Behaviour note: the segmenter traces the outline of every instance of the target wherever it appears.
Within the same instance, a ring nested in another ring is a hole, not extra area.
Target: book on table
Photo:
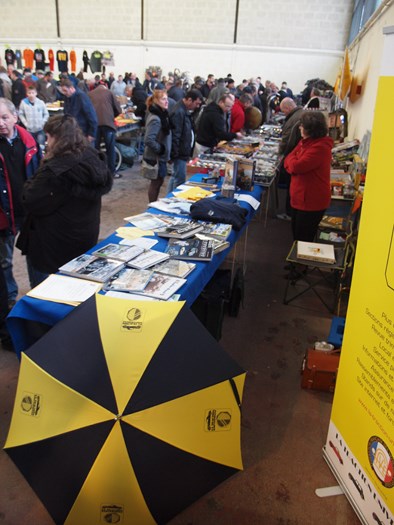
[[[226,240],[222,240],[210,237],[200,233],[197,233],[196,236],[198,239],[212,241],[213,253],[217,254],[223,251],[229,247],[230,243]]]
[[[248,191],[252,191],[254,186],[254,181],[256,166],[256,160],[252,159],[242,158],[244,159],[239,159],[238,164],[237,178],[236,182],[238,187],[242,190]]]
[[[64,274],[103,283],[109,280],[114,274],[118,272],[124,267],[124,263],[118,260],[100,257],[88,254],[83,254],[77,257],[60,267],[59,271]]]
[[[134,258],[144,252],[144,248],[140,246],[121,245],[121,244],[110,243],[93,252],[94,256],[108,258],[119,260],[123,262],[126,262]]]
[[[139,295],[144,295],[158,300],[162,300],[166,301],[170,299],[176,291],[184,285],[187,282],[186,279],[171,276],[158,273],[154,273],[146,286],[142,292],[138,292]]]
[[[178,222],[178,223],[154,230],[156,234],[161,237],[168,238],[185,239],[191,237],[203,229],[203,225],[197,222],[183,219]]]
[[[169,258],[169,255],[163,252],[151,249],[147,249],[142,254],[131,260],[126,263],[129,267],[135,268],[140,270],[149,268]]]
[[[196,265],[195,263],[185,261],[176,259],[169,259],[153,267],[153,270],[157,273],[161,273],[175,277],[184,278],[188,275],[195,269]]]
[[[213,244],[213,240],[202,240],[195,237],[190,239],[169,239],[168,244],[166,248],[166,252],[171,258],[185,260],[210,261],[214,255]]]
[[[225,241],[229,236],[232,230],[232,226],[230,224],[220,223],[213,223],[201,221],[203,228],[199,233],[211,238],[220,240]]]
[[[117,274],[115,274],[105,286],[105,291],[115,291],[136,292],[140,292],[144,290],[151,278],[154,273],[150,270],[139,270],[127,267],[123,267]]]
[[[300,241],[297,241],[297,258],[307,260],[315,261],[324,263],[333,264],[336,262],[335,252],[334,249],[334,245]]]
[[[333,229],[340,230],[344,229],[345,223],[345,218],[343,217],[336,216],[324,215],[321,220],[319,224],[320,227]]]

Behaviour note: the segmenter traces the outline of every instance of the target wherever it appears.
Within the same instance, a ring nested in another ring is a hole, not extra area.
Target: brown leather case
[[[312,349],[308,349],[303,359],[301,374],[302,374],[301,387],[303,388],[323,391],[334,392],[340,356],[339,350],[329,351],[323,351]]]

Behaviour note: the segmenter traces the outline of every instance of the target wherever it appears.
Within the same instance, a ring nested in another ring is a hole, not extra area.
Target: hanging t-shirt
[[[110,51],[104,51],[103,53],[102,64],[106,66],[115,66],[114,57],[112,52]]]
[[[22,55],[21,50],[17,49],[16,51],[15,49],[15,53],[17,65],[17,69],[21,69],[23,68],[22,63]]]
[[[84,49],[82,58],[84,66],[83,71],[86,73],[88,71],[89,59],[88,54],[86,50],[85,51]]]
[[[34,52],[34,58],[36,65],[36,71],[37,69],[40,70],[45,71],[45,54],[44,50],[40,49],[36,49]]]
[[[6,49],[5,52],[5,60],[7,65],[14,65],[16,58],[16,56],[13,50],[11,49]]]
[[[53,71],[54,69],[54,53],[52,49],[49,49],[48,53],[48,57],[49,63],[50,71]]]
[[[61,72],[67,72],[68,70],[68,52],[65,50],[58,50],[56,56],[57,61],[58,65],[58,70]]]
[[[34,53],[32,49],[26,48],[23,52],[23,56],[25,68],[28,68],[33,69],[33,67]]]
[[[92,73],[101,72],[102,68],[102,60],[103,56],[101,52],[96,50],[91,54],[90,61],[90,66]]]
[[[71,67],[71,71],[74,72],[76,71],[76,59],[77,61],[76,54],[76,53],[73,49],[70,53],[70,59]]]

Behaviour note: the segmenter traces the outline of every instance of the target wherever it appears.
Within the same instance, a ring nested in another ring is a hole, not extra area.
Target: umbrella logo
[[[126,331],[140,332],[142,329],[143,311],[139,308],[132,308],[127,311],[126,315],[126,319],[123,320],[122,325],[122,329]]]
[[[22,412],[25,414],[36,417],[39,415],[39,411],[41,407],[40,400],[40,395],[27,392],[24,392],[22,398],[21,404],[20,404]]]
[[[101,510],[102,522],[105,523],[113,524],[122,523],[123,511],[124,510],[122,506],[114,505],[102,505]]]
[[[206,421],[206,426],[205,430],[209,432],[226,431],[231,430],[231,411],[227,409],[211,409],[206,412],[205,423]]]

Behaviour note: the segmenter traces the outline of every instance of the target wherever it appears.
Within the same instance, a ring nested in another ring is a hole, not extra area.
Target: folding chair
[[[334,313],[338,308],[338,299],[347,288],[345,285],[346,270],[349,265],[349,256],[353,259],[354,255],[349,243],[350,236],[343,247],[334,246],[336,262],[333,264],[316,261],[301,259],[297,257],[297,241],[294,241],[286,260],[290,264],[294,270],[294,278],[291,274],[287,281],[284,294],[283,303],[287,305],[310,291],[316,295],[324,306],[328,309],[330,313]],[[323,296],[328,295],[330,300]],[[290,293],[292,289],[295,293]]]
[[[362,194],[357,191],[347,215],[343,217],[329,214],[324,215],[319,225],[315,240],[319,243],[333,243],[338,245],[336,246],[344,246],[346,241],[351,235],[357,231],[359,215],[359,211],[361,207],[362,199]]]

